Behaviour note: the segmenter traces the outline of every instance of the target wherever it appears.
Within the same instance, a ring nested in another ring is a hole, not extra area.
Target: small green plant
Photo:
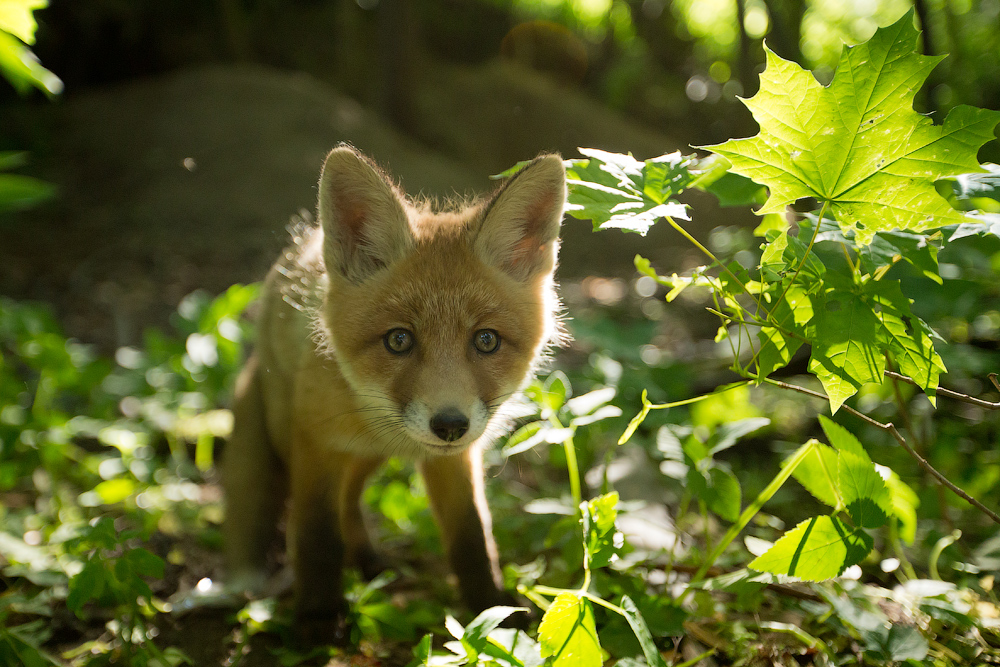
[[[569,161],[571,215],[592,220],[596,229],[615,227],[643,233],[661,216],[714,261],[686,276],[660,277],[645,259],[636,258],[637,269],[669,288],[668,302],[693,285],[710,289],[720,324],[718,340],[731,340],[734,370],[750,380],[821,396],[812,390],[771,379],[771,375],[788,364],[801,346],[810,346],[809,371],[821,382],[832,412],[844,409],[889,433],[936,478],[998,523],[997,514],[957,487],[916,454],[892,423],[880,423],[844,403],[867,384],[889,381],[914,383],[934,404],[938,395],[978,402],[937,387],[945,369],[934,331],[914,312],[899,280],[888,271],[903,260],[939,281],[935,250],[956,236],[992,232],[992,222],[969,217],[952,207],[934,186],[934,180],[982,171],[974,152],[992,137],[1000,112],[958,106],[939,127],[910,107],[918,85],[939,60],[915,54],[917,35],[909,13],[864,44],[845,49],[831,86],[823,88],[809,73],[769,52],[760,92],[746,103],[762,127],[758,137],[730,141],[708,149],[729,160],[728,171],[752,178],[770,191],[759,230],[766,240],[756,273],[737,263],[724,264],[673,219],[688,217],[684,208],[670,200],[688,186],[718,186],[719,171],[703,166],[701,179],[695,176],[702,163],[676,154],[640,163],[631,157],[585,150],[585,159]],[[904,499],[913,495],[890,471],[880,474],[857,439],[830,420],[822,422],[834,448],[811,441],[784,465],[813,495],[836,511],[801,523],[750,564],[751,569],[816,581],[832,578],[867,557],[874,543],[866,531],[903,520],[912,525],[913,506]],[[818,201],[818,212],[797,220],[797,236],[783,213],[788,205],[806,197]],[[739,486],[716,475],[718,489],[704,484],[700,494],[726,520],[734,519],[732,511],[719,512],[719,488]],[[643,397],[643,408],[622,440],[656,407]],[[737,186],[755,198],[753,187]]]

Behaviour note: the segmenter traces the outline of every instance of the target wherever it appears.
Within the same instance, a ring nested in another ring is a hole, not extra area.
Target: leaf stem
[[[829,200],[824,200],[816,222],[815,228],[801,260],[791,278],[786,285],[778,298],[771,307],[767,314],[768,321],[772,321],[772,314],[786,297],[787,293],[796,280],[808,258],[812,248],[815,243],[822,222],[830,202]]]
[[[744,283],[707,248],[696,239],[680,225],[669,216],[663,216],[668,223],[714,262],[720,266],[736,283],[744,292],[752,297],[752,295]]]
[[[928,472],[940,483],[985,514],[995,523],[1000,524],[1000,515],[987,507],[950,481],[941,473],[932,466],[910,446],[892,423],[882,423],[844,404],[841,409],[890,434],[897,442],[924,470]],[[812,390],[769,378],[763,378],[764,382],[828,401],[828,397]]]

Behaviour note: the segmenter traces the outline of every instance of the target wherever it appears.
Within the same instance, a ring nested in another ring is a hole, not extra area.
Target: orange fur
[[[344,562],[358,565],[368,577],[381,565],[364,529],[358,502],[367,476],[388,456],[401,455],[418,461],[447,552],[467,605],[477,610],[513,600],[502,588],[482,479],[482,448],[507,427],[503,406],[529,380],[545,350],[559,335],[553,277],[565,191],[565,176],[559,156],[543,156],[530,163],[490,199],[443,213],[412,203],[367,159],[344,145],[328,155],[319,186],[319,227],[302,231],[295,247],[270,271],[264,290],[258,344],[241,377],[234,404],[236,423],[222,469],[227,498],[226,551],[232,586],[253,589],[262,585],[266,552],[288,495],[290,499],[288,545],[296,575],[295,608],[301,635],[312,641],[336,640],[342,635],[344,606],[340,578]]]

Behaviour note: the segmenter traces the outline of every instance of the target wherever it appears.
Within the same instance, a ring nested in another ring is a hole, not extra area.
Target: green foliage
[[[620,155],[594,149],[580,149],[587,159],[567,161],[567,179],[570,189],[566,212],[575,217],[592,221],[595,229],[623,228],[643,234],[662,216],[687,218],[684,206],[670,199],[686,188],[693,177],[688,169],[693,159],[675,153],[640,162],[628,155]]]
[[[940,127],[912,109],[913,96],[941,57],[920,56],[915,50],[918,35],[910,12],[889,27],[878,30],[871,40],[855,47],[845,47],[831,86],[823,87],[807,71],[767,50],[767,67],[761,78],[760,92],[745,102],[762,129],[758,137],[730,141],[709,148],[730,160],[734,171],[770,188],[770,197],[758,214],[777,213],[800,198],[813,197],[827,205],[846,233],[853,233],[858,246],[869,245],[876,233],[902,229],[919,232],[961,222],[963,218],[934,189],[933,180],[981,170],[975,152],[993,137],[993,129],[1000,120],[1000,112],[961,106],[954,108]]]
[[[20,93],[25,93],[33,86],[50,95],[60,94],[63,83],[53,73],[41,66],[34,54],[28,47],[34,43],[37,24],[33,16],[33,11],[48,6],[48,0],[1,0],[0,5],[0,71]]]
[[[37,585],[52,589],[42,596],[63,604],[84,621],[110,614],[106,636],[85,645],[86,665],[111,661],[136,665],[176,665],[185,658],[175,650],[160,651],[151,641],[156,614],[163,609],[148,581],[164,578],[164,558],[143,545],[155,527],[205,521],[190,499],[203,470],[210,468],[213,438],[227,435],[232,420],[227,411],[211,409],[230,390],[241,360],[244,325],[238,322],[242,311],[256,293],[256,287],[236,286],[213,301],[197,294],[185,300],[178,318],[179,339],[149,332],[147,351],[120,348],[114,365],[96,355],[89,347],[63,337],[50,313],[42,307],[0,300],[0,493],[28,499],[1,511],[0,550],[6,587],[22,578],[27,584],[10,589],[20,596]],[[7,629],[0,642],[19,652],[25,664],[44,664],[29,649],[44,642],[28,623]],[[207,441],[207,463],[200,467],[192,465],[187,446],[201,450]],[[51,612],[47,603],[18,609],[30,615]]]
[[[15,174],[0,173],[0,212],[30,208],[53,197],[55,193],[55,189],[53,185],[32,177]],[[0,172],[23,166],[26,162],[26,154],[22,152],[0,152]]]
[[[539,627],[539,637],[542,657],[551,657],[553,665],[557,667],[597,667],[603,663],[591,604],[588,600],[570,592],[558,594],[547,611]]]
[[[988,618],[996,615],[997,538],[974,513],[941,500],[912,459],[896,448],[886,421],[893,418],[927,460],[964,483],[974,501],[1000,489],[991,401],[933,413],[925,400],[951,400],[956,390],[938,391],[946,370],[965,381],[996,369],[1000,319],[995,307],[1000,266],[998,168],[970,162],[996,112],[957,109],[941,127],[911,111],[913,93],[934,62],[914,53],[916,34],[906,18],[849,51],[831,87],[823,88],[805,71],[772,55],[761,92],[747,103],[762,123],[758,138],[724,143],[733,165],[674,154],[646,161],[594,150],[568,162],[570,214],[595,221],[593,226],[644,232],[662,217],[710,258],[710,263],[681,275],[660,275],[650,261],[636,257],[636,269],[675,306],[705,297],[719,325],[706,368],[682,355],[654,362],[633,349],[665,334],[645,309],[634,340],[620,337],[632,296],[615,312],[602,308],[593,338],[559,370],[527,387],[528,416],[494,456],[510,482],[492,501],[507,583],[541,611],[527,631],[500,627],[525,618],[529,607],[495,607],[464,623],[446,608],[446,584],[408,563],[367,583],[347,576],[350,640],[370,659],[412,654],[417,665],[574,666],[692,664],[715,652],[720,664],[977,664],[1000,657],[1000,639]],[[148,332],[141,346],[118,349],[113,362],[64,337],[44,308],[0,300],[0,554],[4,558],[0,599],[0,663],[57,665],[51,633],[68,610],[89,635],[60,658],[76,664],[179,664],[184,656],[153,641],[165,611],[177,577],[208,570],[189,554],[217,550],[221,508],[214,498],[214,445],[228,434],[232,415],[222,409],[250,336],[240,314],[256,296],[256,287],[235,286],[214,300],[199,292],[182,300],[171,333]],[[365,491],[365,502],[386,517],[379,528],[390,547],[419,555],[441,551],[422,484],[406,464],[393,460]],[[764,185],[771,190],[761,225],[759,253],[747,239],[734,262],[693,237],[675,221],[688,215],[676,198],[685,188],[704,188],[731,206],[764,203]],[[292,623],[276,599],[246,604],[226,626],[232,665],[270,642],[286,643]],[[282,665],[329,661],[335,648],[303,654],[284,647],[273,650]],[[818,197],[817,210],[796,216],[783,206],[801,196]],[[809,386],[822,387],[837,422],[821,414]],[[952,521],[980,546],[958,548]],[[903,196],[931,208],[909,211],[897,205]],[[728,382],[707,393],[684,399],[707,382]],[[728,347],[729,375],[713,364]],[[896,370],[913,383],[885,381]],[[896,141],[873,140],[889,130]]]

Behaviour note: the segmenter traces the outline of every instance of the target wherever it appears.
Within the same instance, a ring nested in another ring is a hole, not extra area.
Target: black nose
[[[430,427],[432,432],[443,441],[450,442],[460,439],[467,431],[469,426],[468,418],[456,409],[447,409],[433,416],[430,421]]]

